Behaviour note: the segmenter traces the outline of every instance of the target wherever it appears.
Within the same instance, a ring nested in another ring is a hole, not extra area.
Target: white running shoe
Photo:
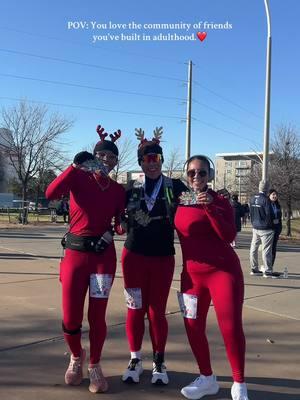
[[[181,390],[181,394],[188,399],[193,400],[197,400],[202,398],[203,396],[217,394],[219,390],[219,384],[218,384],[215,376],[214,375],[208,376],[201,375],[197,379]]]
[[[90,365],[88,368],[88,375],[90,380],[89,391],[93,393],[99,393],[106,392],[108,389],[108,385],[107,381],[104,376],[101,368],[99,364],[93,364],[95,365]]]
[[[166,366],[165,367],[164,363],[157,362],[153,362],[153,366],[151,383],[157,385],[167,385],[169,382],[169,378],[168,378]]]
[[[140,379],[140,376],[143,372],[142,362],[141,360],[137,358],[132,358],[134,359],[131,359],[128,365],[128,367],[122,377],[122,381],[128,383],[139,383]]]
[[[234,382],[231,389],[231,395],[233,400],[249,400],[247,392],[247,388],[245,383],[242,383]]]
[[[70,362],[66,372],[65,375],[65,383],[68,385],[80,385],[83,379],[83,366],[86,356],[86,350],[82,349],[80,357],[75,357],[71,354],[70,358]]]

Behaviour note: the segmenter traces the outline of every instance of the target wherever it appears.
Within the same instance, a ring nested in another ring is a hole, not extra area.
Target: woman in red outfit
[[[97,144],[94,150],[94,155],[87,152],[81,152],[76,155],[72,164],[50,184],[46,192],[47,199],[57,199],[64,195],[70,194],[70,228],[66,238],[66,246],[65,255],[60,266],[60,278],[62,285],[63,330],[65,339],[71,351],[71,360],[65,375],[65,382],[70,385],[79,385],[84,377],[82,369],[86,351],[81,346],[81,330],[86,293],[89,287],[88,319],[90,327],[89,337],[90,341],[90,363],[88,369],[90,380],[89,390],[94,393],[107,391],[108,386],[99,364],[102,349],[106,335],[106,329],[105,314],[110,290],[114,279],[116,268],[116,254],[111,232],[111,224],[113,216],[117,224],[120,215],[124,212],[125,192],[121,185],[110,179],[106,173],[113,169],[117,162],[118,150],[114,142],[120,132],[113,136],[111,141],[104,140],[107,135],[98,126],[98,132],[101,139]]]
[[[232,400],[248,400],[246,384],[244,382],[245,340],[242,324],[242,310],[244,291],[243,275],[238,257],[230,245],[236,234],[232,208],[228,200],[219,195],[207,186],[208,181],[213,179],[214,172],[207,157],[200,155],[196,155],[187,160],[187,179],[192,193],[183,196],[182,204],[178,207],[175,218],[175,224],[181,244],[183,257],[183,269],[181,277],[181,293],[179,293],[179,300],[189,341],[200,370],[200,376],[193,382],[180,391],[187,399],[199,399],[208,394],[217,394],[219,387],[211,368],[209,349],[205,332],[207,314],[212,299],[225,345],[232,372],[234,382],[231,390]],[[194,198],[194,201],[186,201],[187,198]]]

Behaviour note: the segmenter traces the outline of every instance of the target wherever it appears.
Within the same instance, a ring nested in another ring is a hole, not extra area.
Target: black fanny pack
[[[87,237],[79,236],[69,233],[67,233],[62,240],[62,247],[70,249],[85,252],[92,252],[103,253],[106,248],[112,243],[112,235],[111,237],[111,241],[107,240],[104,236],[99,236]]]

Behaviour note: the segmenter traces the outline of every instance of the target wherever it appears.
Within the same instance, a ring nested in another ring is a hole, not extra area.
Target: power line
[[[98,111],[102,111],[107,112],[124,114],[133,115],[139,115],[143,116],[156,117],[172,119],[176,119],[181,121],[185,121],[186,119],[179,116],[162,115],[158,114],[144,113],[139,113],[135,112],[118,110],[114,110],[96,107],[91,107],[79,105],[74,105],[58,103],[50,102],[39,101],[39,100],[26,99],[26,101],[33,103],[48,105],[80,109]],[[231,131],[226,130],[200,120],[196,118],[192,118],[193,121],[200,123],[209,127],[223,132],[234,136],[249,142],[253,145],[259,145],[259,143],[251,140],[235,133]],[[0,99],[4,99],[16,101],[22,101],[25,99],[9,97],[1,96],[0,95]]]
[[[45,59],[62,62],[71,63],[71,64],[87,66],[88,67],[99,68],[121,72],[134,74],[156,78],[162,79],[175,80],[186,83],[186,80],[182,80],[178,78],[172,78],[164,76],[142,73],[141,72],[124,70],[111,68],[108,67],[72,61],[52,57],[42,56],[34,54],[22,52],[15,51],[6,49],[0,49],[0,51],[7,52]],[[259,119],[263,119],[263,117],[259,116],[227,98],[210,89],[196,81],[194,83],[199,86],[225,101],[254,116]],[[37,37],[41,37],[52,40],[62,41],[61,38],[38,34],[17,29],[6,27],[0,27],[0,29],[13,31],[19,33]],[[165,61],[180,65],[183,65],[187,63],[177,61],[173,61],[165,59],[160,57],[156,57],[127,52],[129,54]],[[86,45],[76,42],[64,40],[64,42],[73,44],[82,47],[86,47]],[[93,47],[99,48],[103,51],[112,52],[120,52],[112,49],[108,50],[93,44]],[[195,66],[199,69],[201,67]]]
[[[0,76],[2,76],[19,79],[34,81],[59,85],[89,89],[104,91],[110,92],[127,94],[132,95],[147,97],[167,99],[168,100],[174,100],[185,101],[185,99],[168,96],[164,96],[148,94],[139,92],[134,92],[122,90],[112,89],[93,86],[85,85],[61,81],[56,81],[36,78],[24,76],[16,75],[12,74],[0,73]]]
[[[244,111],[254,116],[259,119],[263,119],[263,117],[259,116],[251,111],[250,111],[236,103],[225,97],[210,89],[196,81],[194,81],[195,84],[201,87],[207,91],[227,102]]]
[[[74,45],[78,47],[82,47],[87,48],[88,46],[84,43],[76,41],[68,40],[57,37],[45,35],[38,33],[38,34],[31,32],[21,30],[7,27],[0,27],[0,29],[14,32],[19,33],[23,35],[25,34],[31,36],[45,39],[56,40],[56,41],[68,43]],[[179,65],[183,65],[184,63],[177,60],[166,59],[166,58],[154,56],[147,55],[138,53],[125,51],[121,50],[115,50],[110,48],[108,51],[105,47],[101,47],[95,44],[89,44],[95,48],[96,48],[102,51],[109,52],[125,54],[136,57],[136,56],[141,57],[157,60]]]
[[[157,79],[162,79],[174,81],[182,82],[186,83],[186,80],[181,79],[172,77],[152,74],[145,73],[137,71],[133,71],[116,68],[99,65],[94,64],[84,63],[68,60],[55,57],[43,56],[31,53],[17,51],[8,49],[4,49],[0,48],[0,51],[8,53],[16,54],[43,59],[71,64],[100,69],[111,70],[109,71],[119,72],[137,75],[149,77]]]
[[[139,115],[143,116],[156,117],[164,118],[175,119],[182,121],[184,118],[177,116],[164,115],[147,113],[140,113],[128,111],[118,110],[104,109],[106,108],[91,107],[79,105],[64,104],[60,103],[48,102],[41,101],[29,99],[25,100],[32,103],[44,104],[45,105],[57,106],[73,108],[89,110],[100,111],[115,113],[134,115]],[[18,98],[14,98],[10,97],[0,96],[0,99],[4,99],[16,101],[22,101],[25,99]]]
[[[193,120],[197,122],[207,126],[216,130],[221,131],[223,132],[239,138],[249,142],[252,144],[261,146],[260,145],[259,143],[250,139],[244,137],[231,131],[221,128],[218,127],[212,124],[207,123],[196,118],[193,118]]]
[[[82,63],[74,61],[53,57],[45,56],[24,52],[17,51],[8,49],[4,49],[0,48],[0,51],[13,54],[25,55],[26,56],[55,61],[77,65],[86,66],[86,67],[102,69],[132,74],[154,78],[159,79],[163,79],[181,82],[186,84],[186,80],[164,76],[144,73],[142,72],[126,70],[93,64],[86,63]],[[253,115],[257,118],[261,119],[262,117],[257,116],[257,115],[234,102],[217,93],[196,81],[192,81],[197,85],[203,88],[223,100],[228,102],[233,105],[248,113]],[[197,101],[199,105],[202,103]],[[219,111],[215,111],[219,113]]]
[[[193,102],[202,106],[212,111],[221,115],[238,123],[256,132],[260,133],[261,132],[256,129],[235,118],[228,115],[212,107],[207,105],[207,104],[200,102],[195,99],[193,99]]]

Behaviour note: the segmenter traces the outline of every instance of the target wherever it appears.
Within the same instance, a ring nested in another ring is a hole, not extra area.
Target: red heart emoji
[[[197,35],[201,42],[204,41],[207,35],[207,32],[197,32]]]

